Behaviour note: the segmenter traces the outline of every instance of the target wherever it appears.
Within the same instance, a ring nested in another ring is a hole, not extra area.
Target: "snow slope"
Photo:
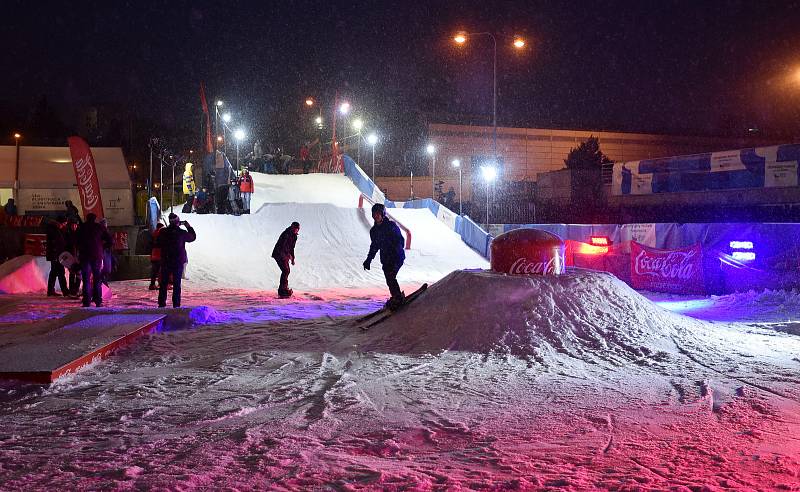
[[[253,172],[256,190],[252,203],[252,214],[237,217],[228,215],[185,215],[183,219],[188,220],[197,231],[198,240],[187,245],[189,260],[187,275],[193,288],[216,288],[223,287],[264,290],[276,290],[280,272],[271,255],[274,244],[281,232],[295,220],[302,225],[296,249],[297,264],[292,269],[289,285],[298,290],[322,290],[334,288],[385,287],[379,260],[374,260],[371,271],[364,271],[362,265],[369,248],[369,232],[372,222],[368,208],[357,209],[359,192],[345,176],[323,174],[301,175],[266,175]],[[454,270],[465,268],[487,268],[487,262],[464,243],[458,235],[439,221],[427,210],[398,210],[396,216],[412,233],[412,249],[407,251],[407,260],[397,279],[406,290],[424,282],[436,281]]]

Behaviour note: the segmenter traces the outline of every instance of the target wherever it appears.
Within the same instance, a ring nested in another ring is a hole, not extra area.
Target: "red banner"
[[[90,213],[94,213],[99,220],[104,217],[99,181],[96,170],[95,162],[88,144],[83,138],[75,136],[68,138],[69,146],[83,211],[84,217]]]
[[[205,132],[205,148],[207,153],[213,153],[213,146],[210,119],[209,109],[207,104],[207,100],[205,94],[205,89],[202,81],[200,84],[200,95],[202,110],[204,114],[205,118],[206,125]]]
[[[702,255],[702,248],[700,244],[677,250],[666,250],[651,248],[631,240],[631,286],[638,289],[684,294],[705,294]]]

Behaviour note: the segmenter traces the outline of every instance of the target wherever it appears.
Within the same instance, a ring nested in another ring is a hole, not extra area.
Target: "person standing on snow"
[[[182,213],[191,213],[194,200],[194,196],[196,192],[196,187],[192,169],[194,165],[190,162],[185,163],[185,170],[183,174],[183,193],[186,198],[186,201],[182,209]]]
[[[185,221],[181,222],[176,214],[170,213],[168,217],[170,224],[161,230],[154,245],[160,248],[161,256],[161,266],[160,270],[158,307],[166,307],[167,289],[171,276],[173,285],[172,302],[174,308],[179,308],[181,304],[181,282],[185,265],[188,260],[184,243],[196,241],[196,234],[193,228]],[[181,229],[179,225],[186,225],[186,230]]]
[[[86,215],[86,221],[77,228],[77,246],[83,284],[83,292],[82,303],[83,307],[89,307],[92,300],[98,308],[102,305],[102,289],[101,285],[104,251],[106,247],[110,249],[112,245],[112,239],[106,230],[96,221],[96,216],[93,212]]]
[[[242,172],[242,174],[239,179],[239,185],[242,202],[242,214],[250,214],[250,205],[251,197],[254,191],[254,184],[253,179],[246,167]]]
[[[386,282],[392,297],[387,302],[387,306],[391,308],[400,306],[403,302],[405,297],[399,286],[396,277],[405,260],[404,240],[398,225],[386,217],[386,212],[384,204],[374,204],[372,208],[372,216],[374,220],[374,224],[370,231],[371,244],[367,258],[363,264],[364,270],[370,270],[370,263],[380,250],[380,259]]]
[[[294,251],[300,227],[299,222],[293,222],[290,226],[283,231],[275,245],[272,254],[281,271],[280,282],[278,292],[279,298],[288,298],[293,294],[293,290],[288,288],[288,279],[290,272],[289,261],[293,266],[295,263],[295,255]]]
[[[161,248],[157,245],[158,237],[164,226],[163,224],[159,222],[152,234],[152,245],[150,257],[151,267],[150,281],[149,290],[157,290],[156,280],[160,272],[161,264]]]
[[[47,225],[46,259],[50,262],[50,271],[48,276],[47,291],[47,296],[56,296],[55,287],[56,280],[58,280],[62,296],[69,296],[64,266],[59,261],[59,257],[67,248],[66,233],[67,219],[63,216],[59,216],[54,223]]]

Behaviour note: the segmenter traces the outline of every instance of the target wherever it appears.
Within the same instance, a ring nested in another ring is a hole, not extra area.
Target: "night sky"
[[[488,123],[491,118],[491,41],[487,38],[471,39],[467,47],[456,48],[451,37],[457,30],[490,31],[498,36],[498,125],[619,130],[682,134],[739,135],[756,126],[764,134],[792,139],[800,129],[800,57],[800,6],[797,2],[710,1],[486,2],[365,2],[231,1],[219,2],[148,1],[62,2],[5,1],[0,36],[3,74],[0,78],[0,131],[27,127],[33,106],[45,95],[70,126],[70,112],[79,106],[114,104],[140,119],[154,121],[167,138],[199,140],[199,83],[205,82],[209,98],[223,98],[237,120],[252,133],[279,144],[314,127],[302,103],[307,95],[320,98],[328,114],[336,90],[346,97],[365,121],[396,145],[412,145],[423,122]],[[516,53],[509,43],[516,32],[527,37],[528,48]]]

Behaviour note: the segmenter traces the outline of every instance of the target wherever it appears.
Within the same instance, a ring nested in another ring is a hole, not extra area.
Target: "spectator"
[[[73,204],[70,200],[64,202],[66,210],[66,216],[68,220],[75,219],[79,223],[81,222],[80,215],[78,209]]]
[[[112,242],[106,245],[104,243],[103,256],[103,265],[101,273],[101,282],[107,286],[112,272],[113,272],[116,260],[113,255],[113,238]],[[103,218],[98,222],[110,237],[111,235],[108,230],[108,223],[106,218]]]
[[[160,232],[156,244],[160,248],[161,258],[160,280],[158,302],[158,307],[166,307],[167,289],[170,277],[173,285],[172,302],[173,308],[179,308],[181,304],[181,284],[184,268],[188,260],[185,248],[185,243],[192,242],[196,239],[196,234],[193,228],[186,222],[181,222],[177,214],[171,213],[168,215],[170,224]],[[186,226],[186,230],[179,228],[182,224]]]
[[[67,221],[64,216],[59,216],[56,221],[48,225],[47,230],[47,235],[46,258],[50,263],[50,271],[48,276],[47,293],[48,296],[56,296],[55,287],[56,278],[58,281],[62,296],[68,296],[69,292],[66,279],[64,266],[59,262],[59,258],[62,253],[67,250],[67,242],[65,236]]]
[[[251,197],[254,191],[254,184],[253,179],[246,167],[242,173],[242,175],[239,179],[239,187],[241,195],[243,212],[245,214],[250,214],[250,205]]]
[[[96,222],[96,216],[93,212],[86,215],[86,221],[77,228],[77,244],[83,284],[83,292],[82,303],[83,307],[89,307],[91,301],[99,308],[102,304],[102,289],[101,284],[104,249],[112,247],[112,240],[108,233],[101,225]]]
[[[66,243],[66,251],[72,255],[73,259],[77,259],[77,230],[79,225],[77,220],[73,219],[69,219],[67,225],[65,233]],[[72,265],[68,267],[69,273],[69,290],[70,296],[76,297],[78,296],[81,283],[81,272],[79,262],[75,261]]]
[[[186,197],[186,201],[182,209],[182,213],[191,213],[194,200],[194,196],[196,192],[196,187],[192,169],[194,165],[190,162],[187,162],[185,166],[185,170],[183,174],[183,193]]]
[[[9,198],[4,206],[4,212],[6,216],[15,216],[18,214],[17,209],[17,207],[13,198]]]
[[[153,244],[150,255],[151,267],[150,281],[149,290],[157,290],[156,281],[161,268],[161,249],[158,243],[158,237],[164,226],[160,221],[157,225],[155,230],[152,235]]]
[[[194,208],[197,214],[206,214],[210,212],[210,205],[209,196],[206,188],[202,188],[195,196],[194,204]]]

